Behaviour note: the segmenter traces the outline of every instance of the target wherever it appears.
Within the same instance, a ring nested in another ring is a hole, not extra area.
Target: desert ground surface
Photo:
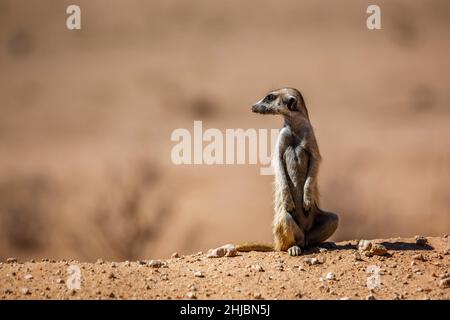
[[[197,298],[220,297],[222,280],[227,289],[224,297],[246,297],[247,291],[254,295],[259,280],[262,298],[295,297],[295,288],[315,288],[311,291],[300,289],[304,298],[343,296],[351,286],[364,299],[364,267],[373,261],[353,262],[350,249],[317,254],[328,261],[305,272],[295,269],[303,261],[276,253],[249,253],[236,258],[211,260],[189,254],[225,244],[249,241],[271,242],[272,198],[272,176],[260,176],[260,165],[175,165],[171,160],[171,133],[178,128],[192,129],[194,120],[202,120],[204,128],[279,129],[282,119],[251,114],[250,106],[273,88],[291,86],[300,89],[304,95],[323,159],[319,177],[322,208],[339,214],[341,224],[331,241],[364,238],[410,238],[419,233],[437,237],[450,232],[450,47],[450,2],[446,0],[420,1],[376,1],[382,11],[382,30],[370,31],[366,27],[368,1],[228,1],[142,1],[80,0],[82,29],[74,32],[66,30],[66,8],[72,1],[0,0],[0,261],[15,256],[20,262],[36,259],[37,263],[1,264],[1,296],[8,297],[107,297],[113,290],[115,297],[184,297],[191,283],[197,285]],[[379,298],[393,298],[396,293],[409,297],[448,298],[448,291],[439,289],[431,273],[441,274],[449,260],[433,258],[442,249],[438,238],[434,239],[434,251],[423,251],[430,260],[418,263],[424,275],[412,274],[412,279],[405,280],[414,250],[393,250],[393,257],[377,262],[393,274],[384,276],[395,287],[374,293]],[[80,261],[86,281],[82,290],[71,296],[54,280],[65,275],[65,263],[38,262],[43,258]],[[119,262],[116,269],[109,264],[88,264],[96,261],[132,261],[167,258],[176,251],[185,258],[168,260],[169,268],[153,270],[134,262],[128,267]],[[339,281],[327,283],[336,294],[324,293],[318,278],[334,268]],[[246,269],[252,263],[260,263],[267,271],[255,274]],[[203,269],[206,278],[193,279],[190,269]],[[30,288],[31,296],[19,294],[22,285]],[[282,272],[274,269],[281,259],[286,269]],[[350,280],[353,273],[361,276],[359,284]],[[28,282],[22,277],[29,272],[34,278]],[[107,278],[112,271],[118,279]],[[169,281],[160,280],[167,273]]]
[[[99,260],[94,263],[71,261],[15,261],[11,259],[0,264],[0,298],[5,299],[344,299],[450,299],[450,245],[449,236],[427,238],[428,244],[418,246],[413,238],[377,239],[370,242],[381,244],[387,249],[387,256],[366,256],[363,251],[357,249],[357,240],[334,243],[326,243],[319,247],[308,250],[302,256],[293,257],[281,252],[256,252],[240,253],[234,257],[209,258],[202,252],[191,255],[172,255],[170,259],[115,262]],[[72,289],[66,285],[71,275],[67,269],[75,265],[80,269],[80,289]],[[375,274],[369,271],[379,267],[379,287],[368,287],[368,278]]]

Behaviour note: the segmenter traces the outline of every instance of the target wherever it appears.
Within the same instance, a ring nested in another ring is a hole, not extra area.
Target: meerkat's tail
[[[267,252],[274,251],[274,246],[273,244],[249,242],[250,243],[246,243],[235,245],[237,251],[241,252],[258,251],[263,252]]]

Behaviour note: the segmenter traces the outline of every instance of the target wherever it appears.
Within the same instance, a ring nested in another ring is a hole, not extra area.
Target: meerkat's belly
[[[305,231],[309,230],[312,227],[316,210],[313,207],[309,212],[305,212],[303,206],[304,186],[308,172],[309,158],[309,154],[299,145],[290,147],[285,151],[294,153],[290,156],[295,156],[295,169],[286,162],[286,167],[288,175],[288,183],[295,206],[295,210],[293,217],[299,226]]]

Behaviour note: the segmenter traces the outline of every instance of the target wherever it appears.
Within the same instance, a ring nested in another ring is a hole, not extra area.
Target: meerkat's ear
[[[297,104],[297,100],[296,98],[292,96],[288,96],[286,100],[286,104],[287,106],[290,111],[298,111]]]

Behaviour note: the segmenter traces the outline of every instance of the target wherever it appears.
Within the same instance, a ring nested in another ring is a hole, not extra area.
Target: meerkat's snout
[[[278,113],[278,111],[276,107],[276,101],[277,97],[273,94],[268,94],[267,96],[262,99],[252,106],[251,111],[255,113],[266,114],[274,114]]]
[[[257,113],[263,114],[268,113],[268,109],[267,106],[261,103],[257,103],[253,105],[251,109],[252,112]]]

